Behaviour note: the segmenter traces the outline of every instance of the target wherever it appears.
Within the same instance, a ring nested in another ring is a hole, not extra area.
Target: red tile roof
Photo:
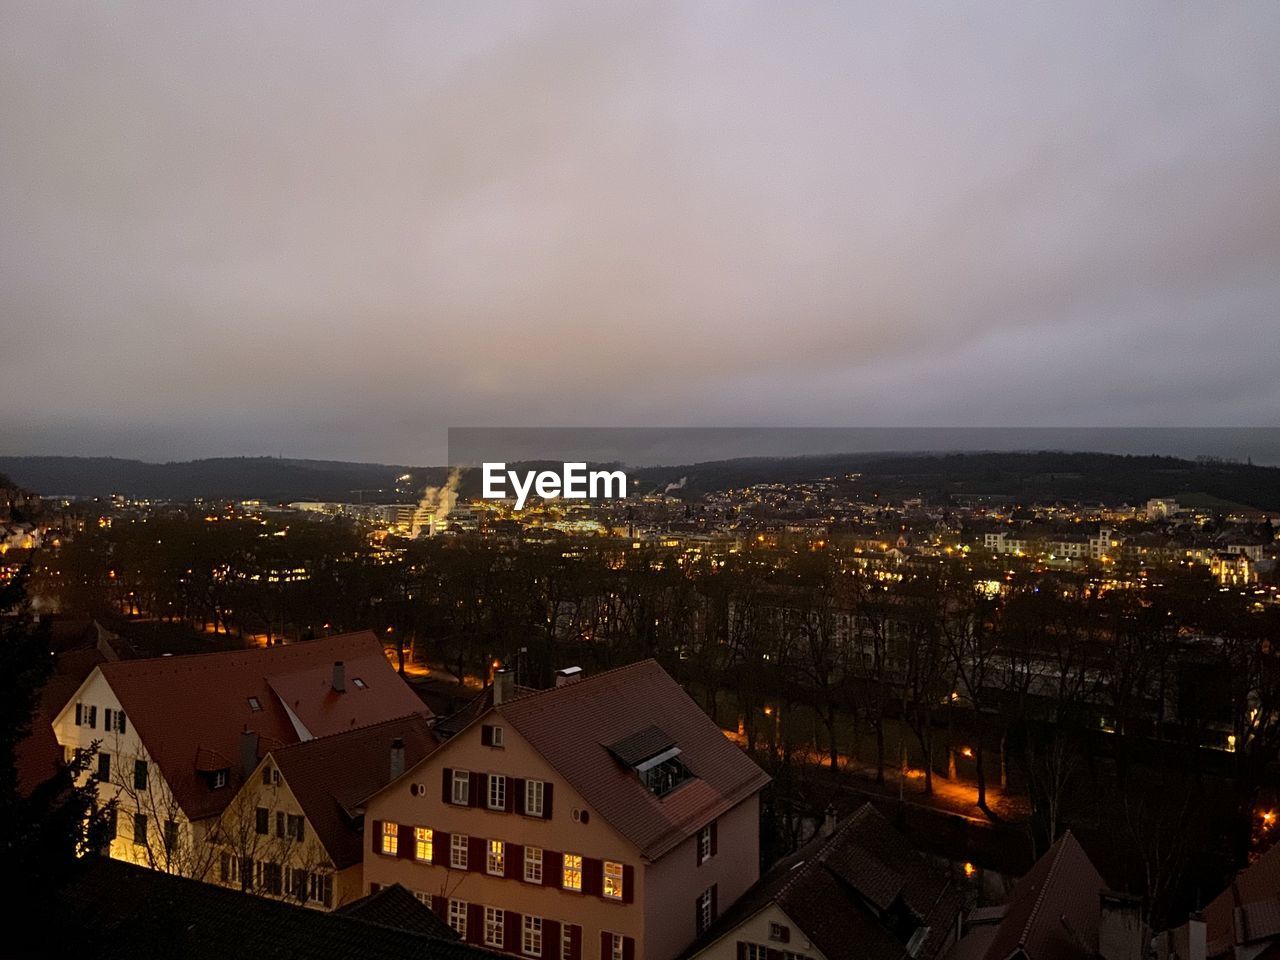
[[[259,735],[259,753],[303,740],[285,710],[286,702],[312,737],[331,734],[414,712],[429,712],[386,659],[381,643],[372,632],[365,631],[261,649],[103,663],[101,670],[185,814],[194,820],[218,814],[232,798],[239,778],[240,736],[245,728]],[[230,786],[215,790],[197,770],[213,755],[231,759]],[[332,665],[338,659],[345,662],[346,693],[331,691]],[[351,682],[357,675],[366,682],[362,690]],[[255,711],[248,701],[253,696],[262,708]],[[327,678],[323,686],[316,681],[322,673]]]
[[[763,788],[771,778],[734,743],[654,660],[647,660],[516,699],[495,708],[611,826],[633,843],[648,860],[656,860],[712,820]],[[660,798],[649,791],[634,770],[624,764],[610,751],[610,747],[656,724],[681,751],[679,756],[694,778]]]
[[[390,754],[391,742],[398,737],[404,743],[406,768],[421,761],[435,749],[437,742],[426,714],[415,714],[274,750],[270,753],[283,778],[337,869],[361,862],[363,848],[357,809],[364,799],[391,781]]]
[[[1236,875],[1231,884],[1203,909],[1209,957],[1231,953],[1236,944],[1243,945],[1280,934],[1280,843],[1273,846],[1257,861]]]
[[[34,788],[54,775],[63,757],[63,751],[53,734],[52,723],[70,698],[97,665],[105,661],[103,655],[93,647],[69,649],[57,654],[55,669],[41,691],[28,734],[15,745],[15,761],[20,794],[29,795]]]

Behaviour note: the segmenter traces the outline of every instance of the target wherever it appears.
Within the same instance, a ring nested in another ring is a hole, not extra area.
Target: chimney
[[[242,779],[247,780],[258,764],[258,733],[245,727],[240,736],[240,758]]]
[[[571,666],[556,671],[556,679],[555,684],[556,688],[565,686],[581,679],[583,675],[583,671],[581,667],[577,666]]]
[[[495,671],[493,682],[493,705],[498,706],[511,700],[514,694],[514,674],[505,667]]]
[[[823,837],[832,837],[836,831],[837,825],[837,812],[834,804],[829,804],[824,811],[824,817],[820,832]]]
[[[345,668],[344,661],[339,660],[334,662],[332,674],[332,689],[336,692],[340,693],[345,692]]]
[[[401,776],[405,771],[405,750],[403,738],[397,737],[391,741],[390,758],[390,779],[394,780]]]

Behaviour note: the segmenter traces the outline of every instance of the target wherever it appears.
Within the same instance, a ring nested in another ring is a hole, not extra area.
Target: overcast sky
[[[34,2],[5,4],[0,47],[0,453],[110,454],[158,459],[257,453],[416,463],[441,460],[446,427],[474,425],[1275,425],[1280,417],[1280,3],[1250,3],[707,3],[230,3]]]

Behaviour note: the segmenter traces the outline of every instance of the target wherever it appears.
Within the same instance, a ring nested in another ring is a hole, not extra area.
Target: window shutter
[[[413,859],[415,852],[415,843],[414,826],[407,824],[399,824],[398,832],[397,857],[403,859]]]
[[[508,802],[508,810],[524,815],[526,811],[525,801],[526,780],[522,778],[511,778],[509,782],[510,792]]]
[[[89,708],[89,727],[92,729],[96,729],[96,705],[91,705]]]
[[[117,724],[118,732],[123,733],[127,732],[126,729],[127,724],[126,719],[126,715],[121,711],[117,711]]]
[[[467,908],[466,941],[473,943],[481,943],[483,939],[484,909],[482,905],[477,903],[468,903]]]
[[[562,955],[561,934],[561,925],[557,920],[544,919],[542,926],[543,942],[542,957],[548,960],[561,960]]]
[[[505,804],[505,812],[510,813],[516,809],[515,786],[513,779],[509,777],[506,779]]]
[[[75,706],[75,726],[82,726],[82,704],[78,701]]]
[[[468,840],[468,869],[474,871],[485,872],[487,864],[486,849],[486,841],[484,837],[470,836]]]
[[[588,895],[601,896],[603,891],[603,865],[601,860],[593,858],[583,858],[583,892]]]
[[[506,843],[505,850],[504,877],[508,879],[523,879],[523,864],[524,846],[513,843]]]
[[[113,728],[113,713],[112,708],[104,708],[104,720],[103,729],[110,732]]]
[[[482,725],[481,730],[481,744],[487,746],[492,746],[493,740],[493,727],[490,725]]]
[[[634,960],[635,952],[635,940],[631,937],[623,937],[623,960]]]
[[[558,887],[563,887],[563,855],[558,851],[544,849],[542,854],[543,866],[543,884]]]
[[[452,776],[453,772],[451,768],[444,768],[442,772],[442,802],[448,805],[451,801],[451,790]]]
[[[378,893],[381,889],[381,884],[374,882],[370,882],[370,895]]]
[[[713,884],[711,888],[711,915],[713,923],[719,914],[718,907],[718,884]]]
[[[469,806],[473,807],[484,806],[487,798],[484,796],[486,785],[486,778],[484,774],[476,772],[471,772],[469,776]]]
[[[612,934],[606,931],[601,931],[600,938],[600,960],[611,960],[612,950]]]
[[[380,852],[381,846],[381,838],[383,825],[383,821],[379,820],[373,820],[371,826],[371,851],[376,854]]]
[[[710,849],[712,856],[716,855],[718,847],[718,838],[717,821],[713,821],[710,825]]]
[[[551,820],[552,814],[553,783],[549,781],[544,783],[543,812],[543,819]]]
[[[700,831],[694,835],[695,843],[694,847],[695,851],[695,865],[700,867],[704,861],[702,852],[701,831]]]
[[[782,952],[773,948],[766,948],[765,953],[766,960],[782,960]]]
[[[522,915],[508,909],[504,913],[504,951],[520,954],[522,951],[522,941],[521,937],[522,931]]]
[[[635,872],[633,866],[629,865],[624,865],[623,870],[623,903],[630,903],[634,902],[634,880]]]
[[[433,835],[433,856],[432,863],[436,865],[441,865],[448,866],[451,846],[451,834],[436,830]]]
[[[737,951],[737,960],[746,960],[747,954],[747,944],[743,941],[739,940],[736,945]]]
[[[781,925],[780,929],[781,931],[781,942],[785,943],[789,943],[790,939],[790,929],[789,925]]]
[[[581,960],[582,956],[582,929],[580,925],[573,923],[570,927],[570,932],[571,960]]]

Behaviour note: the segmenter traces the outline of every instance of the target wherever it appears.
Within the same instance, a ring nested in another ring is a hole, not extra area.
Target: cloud
[[[1275,264],[1280,261],[1279,7],[1253,4],[1201,10],[1140,2],[1090,12],[1001,2],[967,7],[720,3],[490,5],[344,4],[143,4],[21,4],[11,10],[0,65],[5,162],[0,182],[0,307],[7,349],[0,350],[0,447],[6,452],[112,452],[153,457],[275,452],[412,462],[439,458],[447,425],[725,423],[1275,423],[1280,401],[1263,361],[1280,353]]]

